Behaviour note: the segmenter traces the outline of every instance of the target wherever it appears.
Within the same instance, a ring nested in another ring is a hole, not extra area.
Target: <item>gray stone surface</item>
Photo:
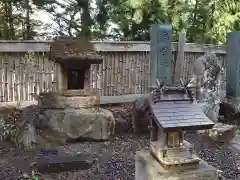
[[[129,94],[129,95],[113,96],[101,96],[100,99],[100,103],[101,105],[110,104],[118,104],[127,103],[131,103],[137,100],[137,99],[143,97],[141,96],[145,96],[142,94]]]
[[[41,93],[40,95],[39,106],[46,109],[56,109],[73,108],[77,109],[82,108],[91,108],[97,105],[99,105],[99,101],[98,96],[75,96],[63,96],[58,94],[60,93],[52,92],[47,92],[45,93]]]
[[[191,101],[191,100],[188,95],[187,93],[181,93],[171,94],[163,93],[161,96],[161,101],[179,101],[177,100],[186,101]]]
[[[229,143],[236,135],[236,127],[235,125],[231,125],[220,123],[216,123],[212,129],[201,131],[197,132],[200,134],[206,135],[208,136],[217,143],[226,144],[224,143]]]
[[[109,136],[111,131],[110,126],[111,128],[111,122],[113,125],[115,120],[113,116],[113,115],[110,111],[103,109],[99,109],[99,112],[95,111],[97,110],[93,108],[89,109],[74,109],[56,110],[52,109],[46,110],[44,114],[48,117],[49,121],[48,125],[52,129],[59,133],[60,133],[65,136],[69,139],[74,139],[83,138],[99,140],[104,140],[108,139]]]
[[[197,169],[189,167],[184,166],[180,168],[176,169],[168,170],[163,169],[161,165],[146,151],[140,151],[136,153],[135,160],[135,180],[194,180],[192,179],[199,180],[216,180],[217,178],[217,172],[215,168],[209,165],[205,162],[201,161]]]
[[[99,109],[94,108],[84,109],[48,109],[41,112],[39,111],[37,106],[33,106],[36,108],[27,108],[27,110],[22,112],[22,118],[24,118],[24,122],[33,122],[31,123],[23,123],[20,130],[19,134],[16,140],[16,144],[20,145],[24,145],[25,148],[30,149],[37,147],[54,147],[62,145],[69,140],[84,139],[103,140],[107,140],[110,134],[114,131],[115,123],[115,119],[112,112],[108,110],[99,108]],[[38,124],[39,118],[40,116],[43,121],[44,119],[44,124]]]
[[[151,61],[150,65],[151,79],[150,86],[155,87],[156,85],[156,79],[160,79],[159,80],[164,82],[166,86],[167,85],[171,85],[172,83],[172,55],[171,48],[172,30],[172,26],[169,24],[161,24],[163,25],[157,24],[153,24],[151,27],[150,44],[151,48],[150,53]]]
[[[240,60],[239,62],[240,52],[239,50],[240,46],[240,32],[230,32],[228,33],[227,34],[227,60],[226,79],[227,79],[226,86],[226,96],[234,98],[239,98],[240,96],[240,78],[239,80],[240,75],[239,72],[240,74],[239,68],[240,70]]]

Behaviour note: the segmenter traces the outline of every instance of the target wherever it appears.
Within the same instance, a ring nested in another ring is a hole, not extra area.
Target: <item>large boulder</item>
[[[63,109],[65,110],[58,109],[60,110],[54,109],[47,109],[44,114],[49,119],[49,123],[48,124],[51,129],[66,136],[66,139],[77,139],[81,138],[86,139],[103,140],[107,140],[110,134],[110,133],[113,129],[115,121],[113,115],[110,111],[103,109],[90,108],[88,109]]]
[[[15,141],[18,146],[20,145],[28,149],[31,149],[37,147],[43,148],[46,147],[53,147],[62,145],[68,141],[80,139],[101,140],[108,140],[110,133],[114,131],[115,124],[115,120],[113,114],[109,111],[101,108],[77,109],[70,108],[64,109],[41,109],[37,106],[32,106],[22,109],[21,115],[22,121],[21,126],[19,126],[19,132],[17,137]]]

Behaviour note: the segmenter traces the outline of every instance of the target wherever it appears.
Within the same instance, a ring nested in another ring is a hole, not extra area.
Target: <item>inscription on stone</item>
[[[169,52],[170,51],[168,47],[163,47],[158,51],[162,54],[161,55],[165,56],[167,52],[168,54]],[[165,63],[165,62],[164,61],[164,63]]]
[[[167,31],[163,31],[161,32],[160,33],[160,41],[169,41],[170,40],[169,33]]]
[[[160,79],[159,80],[164,82],[165,85],[171,85],[172,83],[172,73],[171,64],[172,60],[171,43],[172,30],[172,26],[167,24],[162,25],[158,24],[155,24],[151,26],[151,30],[150,53],[150,64],[151,80],[150,85],[152,86],[156,86],[156,79]]]
[[[160,25],[159,28],[159,38],[160,40],[158,45],[160,50],[158,53],[158,57],[157,76],[159,80],[162,81],[167,85],[171,85],[172,84],[172,80],[171,63],[172,58],[171,47],[171,43],[172,29],[171,25]]]

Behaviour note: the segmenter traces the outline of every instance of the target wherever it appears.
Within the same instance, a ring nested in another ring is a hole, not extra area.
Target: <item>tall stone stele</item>
[[[153,24],[150,29],[150,59],[150,76],[149,91],[156,89],[156,80],[157,78],[160,82],[164,82],[165,85],[171,85],[172,83],[172,55],[171,48],[172,30],[172,26],[169,24],[159,25],[161,24]]]
[[[239,112],[240,94],[240,50],[239,52],[240,46],[240,32],[231,32],[227,33],[227,56],[226,79],[226,95],[227,101],[232,103],[238,110]]]

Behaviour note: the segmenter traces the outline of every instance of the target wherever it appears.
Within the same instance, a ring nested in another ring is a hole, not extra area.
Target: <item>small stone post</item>
[[[176,63],[175,67],[174,84],[180,84],[180,79],[184,80],[186,79],[183,79],[184,63],[184,54],[186,38],[186,33],[185,29],[182,29],[180,33],[179,34],[179,38],[177,52],[178,50]]]

